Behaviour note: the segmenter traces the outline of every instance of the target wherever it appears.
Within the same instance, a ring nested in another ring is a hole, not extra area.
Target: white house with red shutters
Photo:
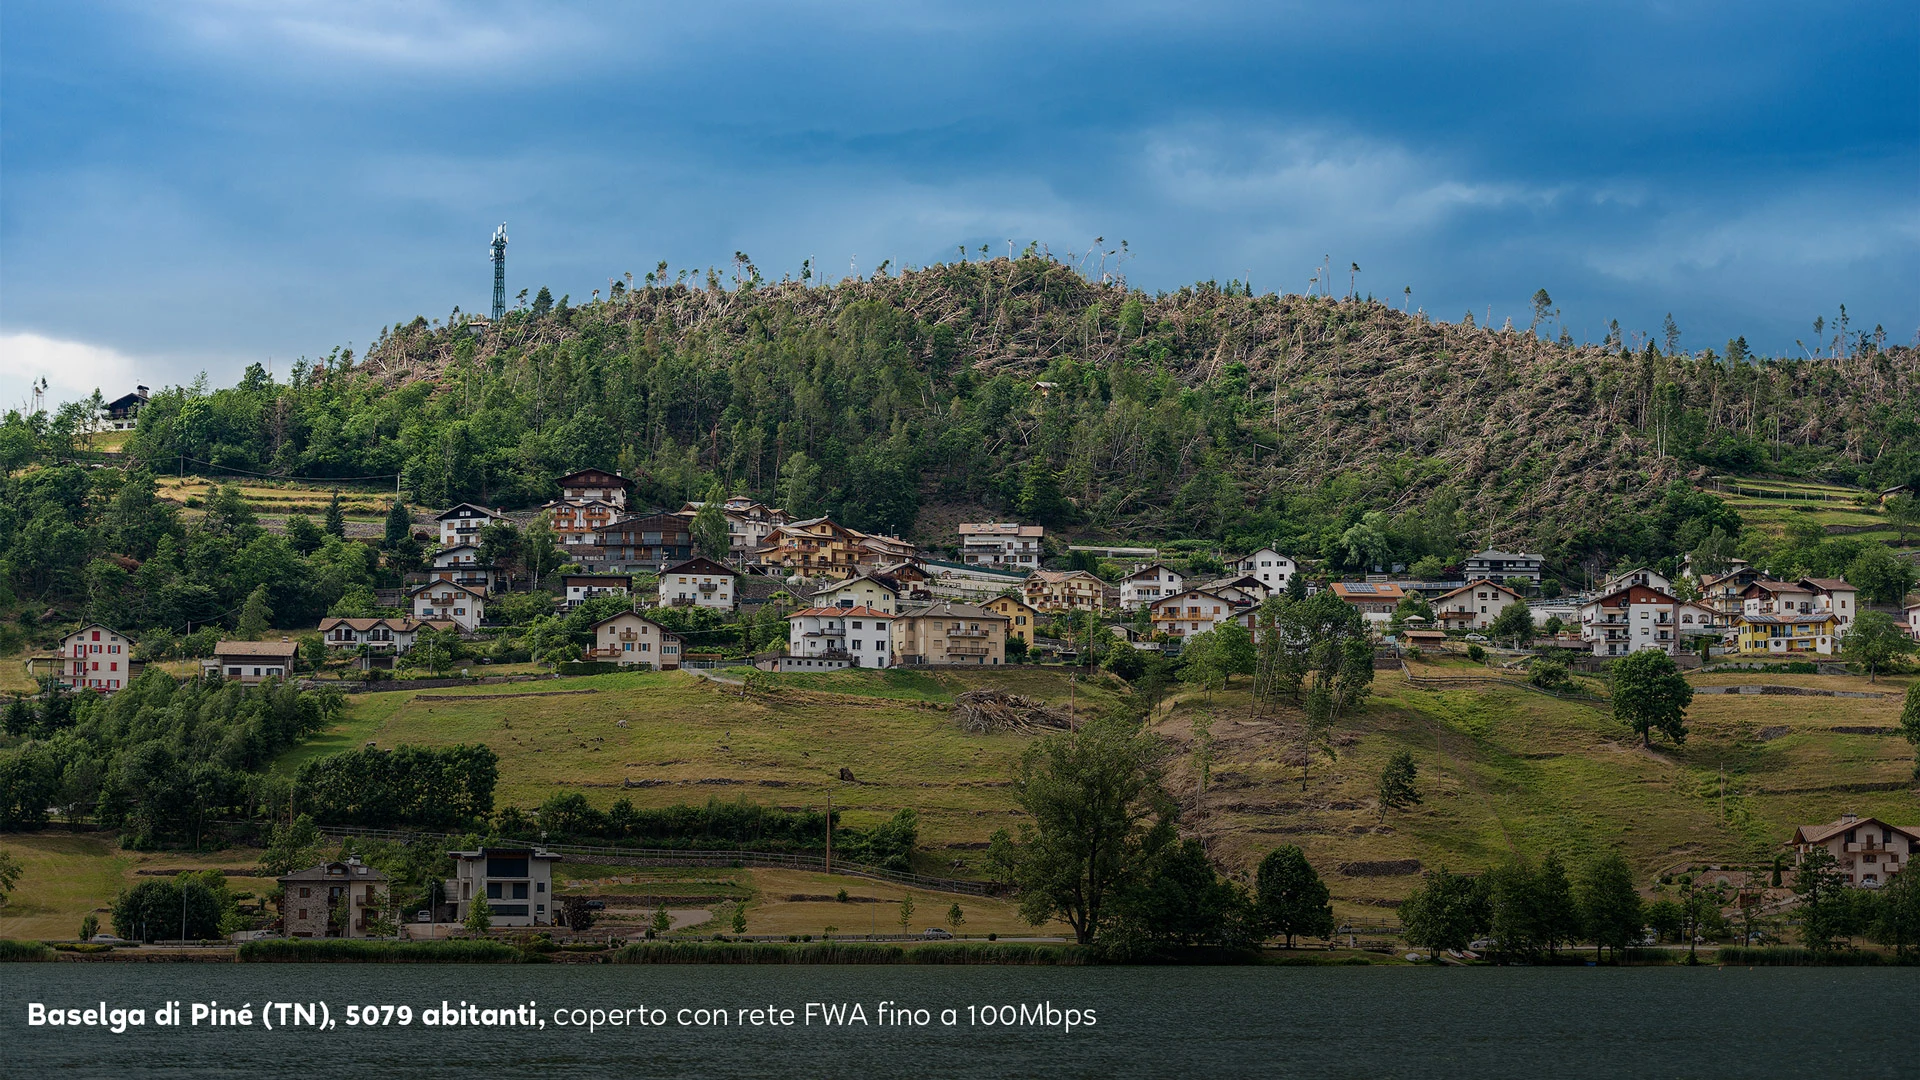
[[[56,675],[70,689],[90,689],[108,694],[125,687],[138,672],[130,654],[135,642],[133,637],[99,624],[90,624],[63,637],[59,651],[60,663]]]

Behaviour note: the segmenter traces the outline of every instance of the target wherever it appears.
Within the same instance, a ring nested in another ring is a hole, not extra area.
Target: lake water
[[[1239,1077],[1888,1077],[1920,1074],[1912,1038],[1920,1004],[1920,969],[1609,969],[818,967],[281,965],[64,963],[0,965],[0,1077],[199,1077],[487,1075],[622,1077]],[[150,1012],[166,1001],[259,1007],[266,1002],[326,1002],[335,1026],[326,1031],[280,1021],[266,1027],[155,1026]],[[28,1026],[28,1006],[83,1008],[147,1008],[148,1024],[117,1035],[103,1028]],[[529,1004],[546,1027],[426,1026],[422,1011],[445,1002],[508,1009]],[[666,1026],[560,1027],[554,1010],[635,1009],[662,1010]],[[347,1005],[409,1006],[411,1026],[347,1027]],[[808,1003],[862,1005],[867,1024],[803,1023]],[[1038,1023],[985,1026],[981,1007],[1040,1005]],[[926,1027],[880,1023],[882,1001],[928,1010]],[[738,1009],[793,1009],[793,1026],[743,1026]],[[724,1010],[727,1027],[680,1026],[680,1009]],[[1069,1009],[1092,1013],[1094,1023],[1064,1030]],[[957,1010],[955,1027],[940,1023],[947,1008]]]

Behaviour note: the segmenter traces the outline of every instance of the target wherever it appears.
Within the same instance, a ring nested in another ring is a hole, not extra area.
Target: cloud
[[[57,339],[33,333],[0,333],[0,409],[26,408],[34,385],[44,377],[48,383],[46,406],[50,409],[62,402],[87,398],[97,387],[110,399],[132,390],[136,382],[141,381],[142,361],[112,349],[77,341]]]
[[[1292,212],[1302,219],[1340,221],[1349,228],[1389,229],[1428,228],[1442,223],[1461,211],[1514,207],[1547,208],[1563,193],[1557,188],[1461,177],[1451,163],[1386,140],[1357,136],[1337,136],[1309,129],[1286,131],[1231,131],[1215,125],[1152,130],[1144,135],[1148,178],[1172,200],[1194,208],[1214,212]]]
[[[595,46],[592,21],[559,8],[521,3],[498,3],[468,6],[425,0],[399,5],[352,0],[202,0],[153,8],[147,14],[173,26],[186,42],[242,60],[317,75],[337,76],[339,63],[403,73],[461,76],[478,82],[496,77],[504,70],[533,69],[564,54]]]

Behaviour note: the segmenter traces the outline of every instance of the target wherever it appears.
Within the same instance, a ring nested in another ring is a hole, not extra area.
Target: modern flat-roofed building
[[[475,898],[486,898],[494,927],[552,926],[554,910],[552,868],[562,857],[533,846],[483,847],[477,850],[448,852],[455,862],[455,876],[445,882],[447,900],[454,906],[453,921],[465,922]]]

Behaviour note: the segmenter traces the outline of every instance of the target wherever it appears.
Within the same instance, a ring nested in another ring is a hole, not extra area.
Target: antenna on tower
[[[491,314],[491,319],[496,322],[502,320],[506,311],[505,254],[508,238],[504,222],[494,232],[490,246],[490,252],[494,268],[493,292]]]

